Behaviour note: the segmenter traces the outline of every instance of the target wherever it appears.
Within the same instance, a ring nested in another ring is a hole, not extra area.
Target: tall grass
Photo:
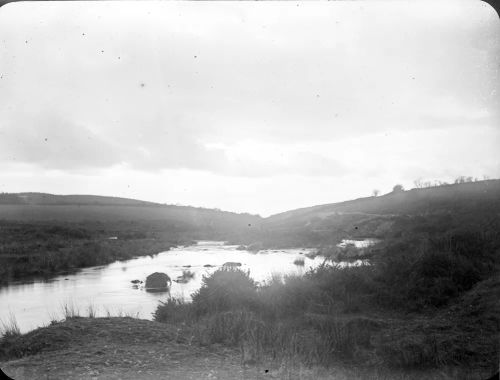
[[[338,363],[352,362],[375,365],[383,363],[400,367],[433,367],[447,365],[457,365],[457,358],[467,357],[466,348],[461,346],[460,330],[452,327],[452,322],[448,321],[450,313],[443,311],[446,316],[430,320],[429,316],[418,317],[415,322],[382,318],[379,315],[397,315],[393,307],[384,308],[386,300],[381,299],[381,295],[388,290],[379,278],[381,271],[396,269],[390,266],[381,269],[375,265],[346,267],[324,265],[302,275],[274,275],[270,280],[259,286],[252,280],[248,273],[238,269],[223,268],[203,278],[201,288],[192,295],[192,304],[173,298],[160,304],[154,315],[156,321],[179,324],[203,345],[218,343],[241,348],[242,363],[258,362],[266,357],[289,363],[297,362],[306,365],[320,364],[327,367]],[[483,333],[484,322],[478,323],[476,318],[464,324],[476,330],[479,336],[472,336],[472,340],[481,340],[491,333],[498,334],[498,328],[493,323],[488,326],[488,333]],[[392,289],[392,294],[400,295],[421,285],[417,282],[400,288]],[[473,303],[468,309],[481,314],[486,306]],[[399,262],[399,271],[407,269]],[[481,343],[475,342],[476,348],[481,347]],[[500,324],[498,314],[494,319]],[[492,351],[486,354],[491,359]]]
[[[0,337],[3,338],[15,337],[21,334],[19,326],[15,317],[13,313],[11,312],[8,317],[6,321],[2,320],[0,320],[1,325],[0,330]]]
[[[202,279],[202,286],[192,297],[193,303],[185,303],[173,297],[160,304],[154,315],[156,320],[192,326],[192,333],[201,344],[221,343],[241,348],[243,362],[259,361],[264,357],[271,357],[281,360],[298,360],[307,364],[319,363],[328,365],[339,359],[353,357],[357,347],[367,346],[369,341],[369,330],[361,328],[362,323],[343,321],[334,314],[327,314],[338,304],[327,301],[321,297],[321,289],[311,274],[304,276],[293,275],[285,276],[273,276],[270,281],[258,287],[247,272],[237,269],[223,268]]]
[[[88,317],[91,318],[95,318],[97,315],[98,311],[96,306],[91,303],[87,306]]]
[[[69,319],[73,318],[80,317],[79,308],[75,305],[73,301],[68,300],[61,304],[62,314],[64,318],[65,319]]]

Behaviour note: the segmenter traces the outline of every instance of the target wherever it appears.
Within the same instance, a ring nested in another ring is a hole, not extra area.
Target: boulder
[[[257,252],[263,249],[263,244],[259,242],[255,242],[255,243],[250,244],[247,248],[248,251],[253,252]]]
[[[232,268],[241,266],[242,264],[238,262],[227,262],[223,264],[223,267],[230,267]]]
[[[169,276],[165,273],[160,272],[156,272],[146,277],[146,285],[145,286],[146,288],[155,289],[167,289],[171,284],[171,280]]]

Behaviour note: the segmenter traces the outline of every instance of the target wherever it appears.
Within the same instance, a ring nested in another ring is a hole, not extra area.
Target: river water
[[[274,274],[302,274],[311,268],[318,267],[324,260],[320,257],[310,258],[305,256],[313,249],[266,250],[255,253],[243,250],[236,250],[237,246],[225,245],[221,242],[200,241],[197,245],[177,248],[151,256],[141,257],[125,261],[115,262],[105,266],[85,268],[72,275],[58,276],[52,279],[10,284],[0,289],[0,329],[13,315],[22,333],[49,324],[51,320],[62,320],[64,304],[83,315],[88,315],[90,306],[98,316],[113,315],[131,315],[146,319],[151,319],[159,301],[165,300],[169,295],[189,300],[191,294],[201,286],[202,277],[215,271],[227,262],[238,262],[242,264],[240,268],[250,272],[251,277],[258,282],[264,282]],[[194,278],[187,283],[173,282],[169,293],[152,293],[145,290],[142,284],[132,285],[131,280],[144,280],[152,272],[166,272],[173,280],[182,274],[183,270],[194,272]],[[303,258],[304,266],[295,265],[294,261],[299,258]]]
[[[202,276],[212,273],[226,262],[241,262],[243,271],[249,270],[252,278],[257,281],[264,281],[275,273],[303,273],[310,268],[319,265],[323,260],[319,257],[312,259],[303,256],[311,249],[266,250],[255,254],[247,251],[237,250],[235,246],[227,246],[220,242],[201,241],[197,245],[177,248],[152,256],[146,256],[124,261],[117,262],[104,266],[85,268],[72,275],[58,276],[50,280],[32,281],[28,283],[14,283],[0,289],[0,321],[6,323],[13,315],[22,332],[26,332],[49,323],[54,319],[62,319],[64,304],[83,315],[87,315],[89,307],[93,308],[99,316],[105,316],[108,312],[112,315],[132,315],[147,319],[152,319],[152,312],[156,309],[158,302],[169,297],[168,293],[153,293],[146,291],[142,285],[135,286],[130,282],[137,279],[142,281],[153,272],[166,272],[173,280],[181,275],[184,269],[195,273],[194,278],[185,284],[173,282],[170,291],[171,295],[189,300],[191,294],[201,286]],[[293,263],[298,257],[304,257],[304,267],[298,266]],[[215,266],[210,268],[203,267],[208,264]]]

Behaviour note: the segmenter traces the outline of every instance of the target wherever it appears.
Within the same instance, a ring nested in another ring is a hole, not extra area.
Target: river
[[[72,275],[63,275],[47,280],[13,283],[0,289],[0,321],[6,323],[13,315],[22,333],[49,324],[51,320],[59,320],[64,318],[64,305],[77,311],[82,315],[88,315],[90,306],[97,316],[116,315],[131,315],[146,319],[151,319],[159,301],[167,299],[169,293],[152,293],[145,290],[142,284],[132,285],[131,280],[144,280],[152,272],[166,272],[173,280],[182,274],[183,269],[194,273],[194,277],[187,283],[172,282],[169,295],[189,300],[192,293],[200,288],[203,275],[208,275],[219,268],[226,262],[240,262],[242,270],[249,271],[252,278],[261,283],[267,280],[274,274],[302,274],[324,262],[322,257],[306,257],[313,249],[299,249],[265,250],[255,253],[244,250],[237,250],[237,246],[226,245],[222,242],[201,241],[196,245],[176,248],[156,255],[115,262],[105,266],[85,268]],[[304,266],[293,264],[297,258],[303,258]]]

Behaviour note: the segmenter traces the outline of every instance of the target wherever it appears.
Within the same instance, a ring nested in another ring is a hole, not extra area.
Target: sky
[[[375,188],[388,193],[396,183],[412,189],[415,180],[452,182],[457,176],[500,178],[500,21],[493,8],[481,1],[423,1],[253,2],[52,2],[12,3],[0,8],[0,192],[38,191],[59,194],[89,194],[119,196],[172,204],[182,204],[267,215],[291,209],[369,196]]]

